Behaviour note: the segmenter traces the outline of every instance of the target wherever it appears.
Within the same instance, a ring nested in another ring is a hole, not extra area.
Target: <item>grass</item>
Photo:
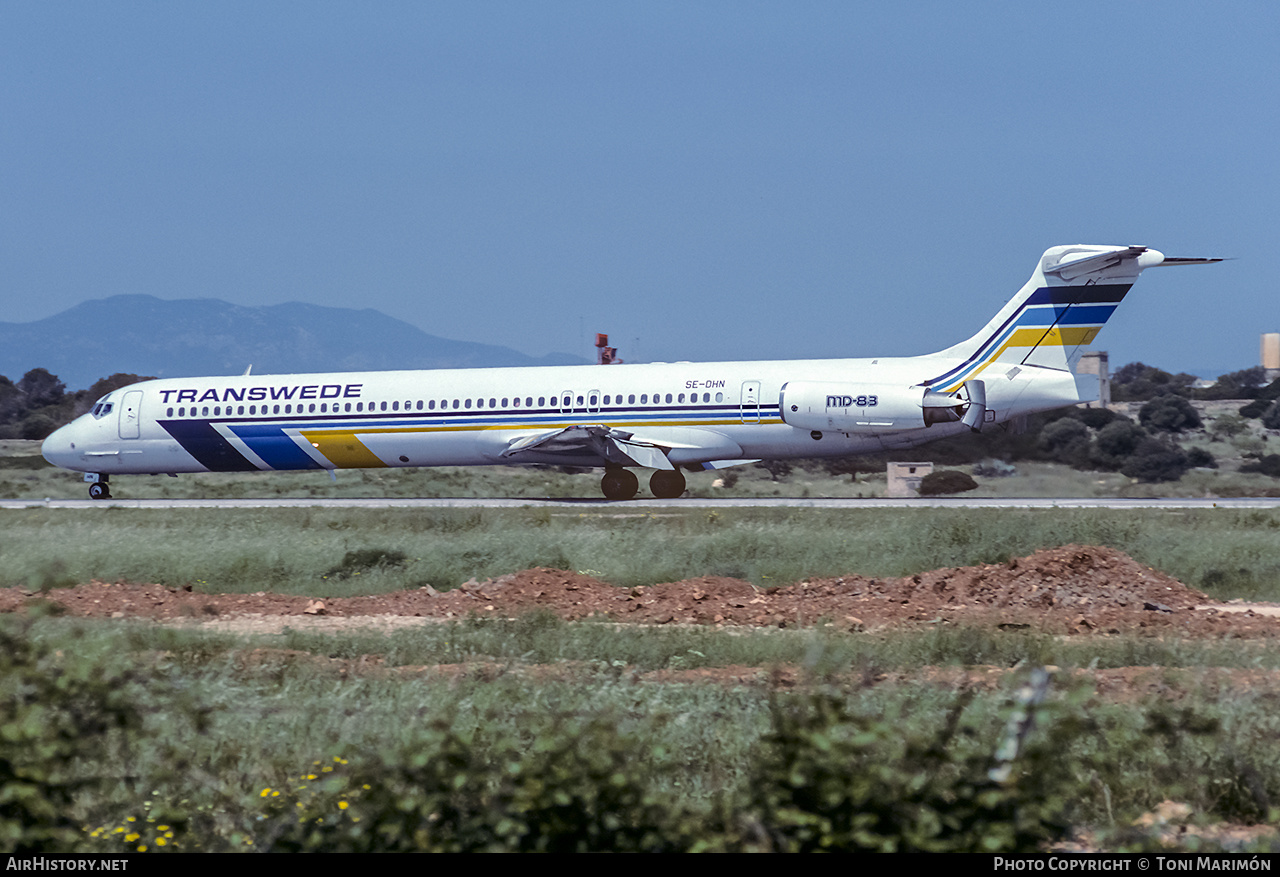
[[[816,575],[902,576],[942,567],[1001,562],[1047,547],[1075,543],[1111,546],[1219,599],[1280,600],[1280,510],[910,509],[690,509],[620,515],[604,506],[578,512],[547,509],[199,509],[159,510],[107,508],[90,512],[39,508],[0,510],[0,586],[53,587],[78,581],[148,581],[224,593],[271,591],[320,598],[386,592],[429,584],[440,590],[536,566],[586,571],[621,587],[710,575],[741,577],[759,585],[785,585]],[[394,558],[361,566],[359,557]]]
[[[926,735],[943,724],[958,699],[954,689],[913,673],[937,664],[1012,666],[993,689],[973,691],[957,749],[987,751],[1006,720],[1013,694],[1023,677],[1017,661],[1063,666],[1035,734],[1056,726],[1071,730],[1058,757],[1080,775],[1076,820],[1098,827],[1125,823],[1165,799],[1188,802],[1202,818],[1252,820],[1267,817],[1260,803],[1280,796],[1280,756],[1270,744],[1280,730],[1272,686],[1255,689],[1203,686],[1207,673],[1220,666],[1280,667],[1280,651],[1264,645],[1251,650],[1194,642],[1151,642],[1123,637],[1071,642],[1022,633],[954,629],[876,637],[806,631],[622,630],[603,624],[567,624],[543,615],[512,621],[466,621],[381,636],[292,634],[250,640],[143,624],[109,624],[57,619],[37,622],[32,634],[57,654],[139,668],[154,680],[129,693],[145,716],[146,741],[120,750],[98,767],[119,778],[79,797],[75,813],[86,826],[177,811],[214,814],[226,838],[251,834],[260,791],[296,784],[299,771],[339,756],[357,762],[409,745],[423,729],[440,720],[476,741],[523,739],[549,715],[610,716],[621,733],[644,742],[634,755],[660,794],[696,812],[708,812],[723,800],[745,798],[776,694],[764,678],[744,684],[685,684],[637,682],[632,670],[737,665],[794,665],[836,684],[850,714],[890,723],[905,736]],[[1169,699],[1125,697],[1113,704],[1093,691],[1086,667],[1122,666],[1135,661],[1181,668],[1165,677]],[[450,676],[433,673],[336,673],[326,658],[383,655],[391,666],[486,660],[507,669]],[[563,676],[510,671],[545,663],[567,669]],[[882,673],[897,669],[909,676],[885,683]]]

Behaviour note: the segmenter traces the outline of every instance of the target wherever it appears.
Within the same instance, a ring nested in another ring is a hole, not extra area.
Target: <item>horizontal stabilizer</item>
[[[1158,267],[1167,266],[1195,265],[1202,264],[1210,264],[1220,262],[1226,260],[1222,258],[1203,257],[1197,258],[1179,257],[1179,258],[1165,256]]]

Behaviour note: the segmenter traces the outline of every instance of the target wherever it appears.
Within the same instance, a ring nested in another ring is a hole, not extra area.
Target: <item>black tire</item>
[[[650,478],[650,490],[656,498],[663,499],[678,498],[683,494],[686,488],[686,481],[683,473],[678,470],[656,470]]]
[[[90,485],[89,492],[90,498],[96,500],[110,499],[111,497],[109,486],[101,482],[96,482]]]
[[[605,472],[601,482],[601,489],[606,499],[612,501],[623,501],[633,499],[639,488],[639,482],[637,476],[631,471],[624,469],[610,469]]]

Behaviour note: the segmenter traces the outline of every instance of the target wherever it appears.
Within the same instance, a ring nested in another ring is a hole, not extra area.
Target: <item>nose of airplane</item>
[[[42,444],[41,452],[45,459],[53,465],[63,468],[74,468],[73,462],[80,456],[75,447],[73,423],[59,428],[49,435]]]

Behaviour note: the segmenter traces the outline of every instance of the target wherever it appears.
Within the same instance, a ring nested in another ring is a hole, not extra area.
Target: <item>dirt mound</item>
[[[874,579],[856,575],[808,580],[784,587],[760,588],[738,579],[707,577],[626,589],[571,571],[537,568],[481,582],[473,580],[445,594],[429,588],[373,596],[325,599],[322,610],[311,598],[266,594],[209,594],[151,584],[96,582],[37,595],[21,589],[0,589],[0,612],[17,611],[35,599],[47,600],[76,616],[208,620],[230,616],[297,617],[351,618],[360,616],[450,618],[476,614],[506,617],[543,609],[567,619],[600,618],[647,624],[675,623],[791,627],[827,624],[846,629],[946,622],[1035,628],[1055,632],[1176,631],[1185,635],[1271,636],[1280,630],[1280,621],[1246,612],[1193,608],[1215,603],[1208,597],[1114,549],[1070,544],[999,564],[936,570],[904,578]]]

